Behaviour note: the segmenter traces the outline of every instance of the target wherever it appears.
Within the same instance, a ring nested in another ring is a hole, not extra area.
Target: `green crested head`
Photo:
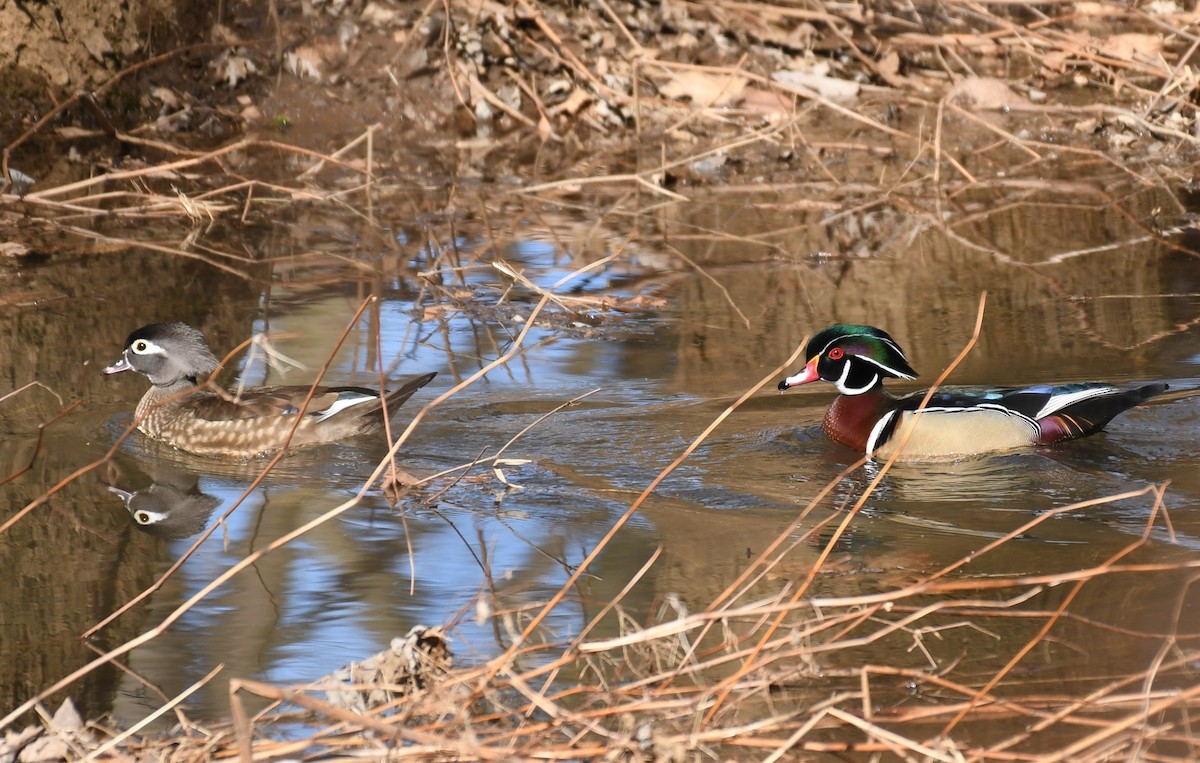
[[[885,378],[914,379],[918,374],[910,366],[901,348],[887,333],[878,328],[862,325],[838,324],[823,330],[812,338],[806,348],[807,363],[803,372],[780,383],[781,390],[820,379],[835,384],[841,393],[849,395],[861,394],[875,388]]]

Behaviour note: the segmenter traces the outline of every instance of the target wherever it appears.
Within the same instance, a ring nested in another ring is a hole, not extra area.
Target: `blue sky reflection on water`
[[[896,301],[889,288],[919,277],[941,253],[918,245],[885,256],[814,266],[724,270],[722,293],[701,277],[676,278],[669,307],[643,314],[614,315],[601,333],[565,322],[532,329],[521,354],[431,412],[402,452],[402,466],[418,476],[450,469],[495,450],[553,408],[593,389],[596,394],[544,420],[505,454],[529,463],[504,467],[506,476],[524,489],[507,491],[487,467],[478,467],[428,507],[411,500],[395,511],[375,489],[342,516],[264,558],[197,606],[171,631],[137,653],[134,663],[170,692],[222,661],[228,674],[290,683],[310,681],[382,649],[415,624],[438,625],[458,617],[453,646],[462,662],[484,659],[497,649],[496,624],[475,625],[475,600],[482,589],[505,608],[545,601],[637,495],[731,401],[782,361],[804,334],[836,320],[884,324],[910,349],[924,376],[899,392],[932,380],[963,346],[979,296],[975,285],[963,283],[919,301]],[[570,636],[661,545],[664,555],[635,595],[641,620],[667,594],[701,607],[853,457],[820,435],[820,420],[833,391],[816,387],[780,397],[768,388],[734,415],[673,475],[593,568],[576,602],[559,609],[549,624],[555,636]],[[1189,430],[1197,403],[1185,401],[1130,411],[1094,440],[951,468],[892,473],[870,501],[836,553],[847,570],[924,570],[968,555],[1043,510],[1170,478],[1176,537],[1154,533],[1155,553],[1190,554],[1200,533],[1186,509],[1197,492]],[[1151,297],[1127,304],[1106,300],[1078,306],[1023,269],[1021,275],[984,273],[991,293],[984,337],[952,381],[1006,385],[1090,379],[1167,378],[1187,374],[1196,356],[1189,334],[1145,339],[1174,325],[1176,310]],[[401,426],[423,405],[510,348],[537,296],[514,288],[494,310],[507,285],[492,270],[468,270],[466,282],[487,288],[431,308],[386,297],[358,322],[325,378],[328,383],[377,384],[379,363],[393,379],[433,370],[440,374],[395,420]],[[370,473],[382,450],[356,443],[288,461],[230,520],[228,550],[217,535],[152,602],[159,618],[230,565],[348,498]],[[1146,517],[1146,500],[1132,500],[1045,523],[1037,532],[973,563],[973,573],[1079,566],[1130,541]],[[314,296],[280,294],[269,321],[279,350],[308,368],[283,373],[254,364],[245,375],[249,383],[301,383],[311,378],[361,302],[348,290]],[[555,283],[572,267],[570,256],[543,240],[502,246],[496,253],[541,287]],[[249,480],[202,473],[201,487],[229,504]],[[835,511],[854,503],[870,477],[869,469],[845,480],[831,493]],[[208,716],[222,713],[225,688],[213,686],[196,701]],[[600,292],[621,282],[615,267],[586,282]],[[803,572],[813,548],[801,544],[791,562]],[[1148,258],[1130,254],[1130,267],[1140,274]],[[181,553],[188,541],[171,541],[167,560]],[[1094,272],[1054,274],[1091,283]],[[819,585],[862,585],[854,575]],[[1117,364],[1111,345],[1129,346]],[[1084,616],[1107,616],[1102,606]]]

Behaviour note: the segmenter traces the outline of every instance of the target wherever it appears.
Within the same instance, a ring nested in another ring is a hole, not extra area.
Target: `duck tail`
[[[385,401],[388,417],[392,416],[415,392],[429,383],[436,376],[436,372],[430,372],[410,380],[397,390],[386,395]]]
[[[1088,436],[1100,430],[1119,414],[1167,391],[1168,385],[1164,383],[1153,383],[1113,391],[1109,394],[1086,398],[1068,405],[1037,421],[1041,433],[1037,444],[1045,444]]]

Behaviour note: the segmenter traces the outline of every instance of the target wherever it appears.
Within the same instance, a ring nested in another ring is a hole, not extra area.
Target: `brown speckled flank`
[[[196,376],[213,372],[218,366],[200,332],[189,325],[177,322],[147,325],[130,335],[120,360],[103,370],[106,375],[134,369],[146,375],[152,384],[137,406],[135,416],[140,432],[187,452],[224,458],[247,459],[272,454],[285,447],[296,448],[337,441],[380,429],[384,419],[384,403],[389,417],[411,396],[436,376],[433,372],[412,379],[381,401],[379,391],[358,387],[270,387],[245,389],[236,397],[216,389],[197,386]]]

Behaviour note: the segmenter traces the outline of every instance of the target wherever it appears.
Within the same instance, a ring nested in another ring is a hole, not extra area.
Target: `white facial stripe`
[[[846,338],[855,337],[865,337],[883,342],[891,346],[901,357],[905,357],[903,351],[892,341],[883,338],[873,334],[858,332],[860,333],[845,334],[839,335],[828,343],[820,352],[823,353],[834,344]]]
[[[139,355],[148,355],[153,354],[166,355],[165,350],[160,346],[149,340],[142,339],[136,340],[130,345],[130,350]],[[137,349],[144,346],[144,349]]]
[[[910,374],[891,368],[885,364],[865,356],[856,356],[855,357],[861,360],[869,362],[887,372],[904,379],[914,379],[915,377]]]
[[[908,360],[900,347],[894,342],[875,335],[860,332],[852,334],[844,334],[837,337],[825,345],[818,354],[825,354],[832,345],[846,338],[853,337],[865,337],[885,343],[895,350],[898,355],[906,361]],[[888,372],[900,378],[907,379],[915,379],[913,375],[899,371],[868,357],[859,355],[854,356],[858,358],[870,362]]]

